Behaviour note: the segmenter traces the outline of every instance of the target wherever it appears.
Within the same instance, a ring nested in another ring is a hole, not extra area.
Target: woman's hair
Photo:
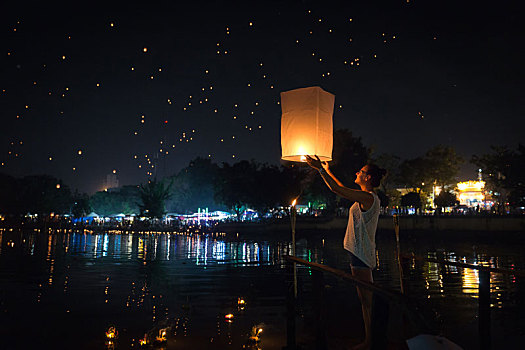
[[[382,179],[385,175],[386,174],[386,170],[372,163],[369,163],[368,166],[367,174],[371,176],[371,183],[374,188],[379,186]]]

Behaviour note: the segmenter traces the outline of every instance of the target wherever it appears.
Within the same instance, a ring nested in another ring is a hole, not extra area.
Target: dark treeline
[[[328,190],[318,175],[305,164],[286,162],[278,166],[258,162],[254,160],[217,164],[209,159],[196,158],[176,174],[161,180],[153,179],[144,184],[125,186],[95,193],[91,196],[72,190],[60,180],[47,175],[34,175],[18,178],[0,173],[0,213],[5,218],[16,219],[30,213],[42,218],[55,214],[82,217],[92,212],[105,216],[116,214],[133,214],[156,218],[162,217],[166,212],[183,214],[196,212],[198,208],[212,210],[228,210],[239,215],[247,208],[255,210],[262,216],[275,208],[289,206],[292,200],[298,197],[298,204],[310,204],[312,208],[323,208],[324,213],[330,215],[336,212],[337,208],[347,207],[351,204],[336,196]],[[383,206],[397,206],[424,209],[427,197],[436,185],[443,189],[435,199],[435,204],[439,207],[453,206],[457,200],[452,192],[457,184],[457,176],[463,160],[452,147],[436,146],[417,158],[403,160],[392,154],[376,155],[348,130],[337,130],[334,134],[333,161],[331,167],[340,180],[349,186],[354,184],[355,174],[366,162],[371,160],[389,171],[378,192]],[[494,199],[510,208],[517,208],[525,206],[524,149],[520,144],[516,150],[503,147],[493,147],[491,153],[473,157],[471,161],[482,169],[488,190],[492,192]],[[396,188],[408,188],[408,193],[403,196]]]

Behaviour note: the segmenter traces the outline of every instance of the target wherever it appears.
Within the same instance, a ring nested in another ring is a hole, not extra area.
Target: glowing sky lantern
[[[307,87],[284,92],[281,93],[281,105],[282,109],[281,130],[281,138],[282,160],[305,162],[305,155],[316,155],[323,161],[332,161],[333,132],[333,125],[332,118],[335,99],[334,95],[325,91],[319,87]]]

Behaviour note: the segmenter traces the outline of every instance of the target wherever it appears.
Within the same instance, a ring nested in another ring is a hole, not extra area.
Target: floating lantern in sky
[[[333,133],[333,125],[332,118],[335,99],[334,95],[325,91],[319,87],[307,87],[284,92],[281,93],[281,105],[282,109],[281,130],[281,138],[282,160],[305,162],[305,155],[316,155],[323,161],[332,161]]]

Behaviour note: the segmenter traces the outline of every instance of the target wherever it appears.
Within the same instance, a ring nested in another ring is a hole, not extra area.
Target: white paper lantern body
[[[281,129],[281,137],[282,159],[290,161],[305,161],[305,155],[317,155],[322,161],[332,161],[333,134],[333,124],[332,119],[335,97],[334,95],[325,91],[319,87],[307,87],[284,92],[281,93],[281,106],[282,110]]]

